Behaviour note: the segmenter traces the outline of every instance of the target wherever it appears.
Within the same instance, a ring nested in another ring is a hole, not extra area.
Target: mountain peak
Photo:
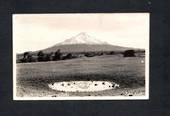
[[[82,32],[77,35],[85,35],[83,36],[89,35],[87,33],[83,32]]]
[[[86,33],[84,32],[79,33],[78,35],[74,36],[69,39],[64,40],[63,42],[59,43],[60,45],[71,44],[82,44],[95,45],[95,44],[100,45],[107,44],[107,42],[104,42],[100,40],[98,40],[90,36]]]

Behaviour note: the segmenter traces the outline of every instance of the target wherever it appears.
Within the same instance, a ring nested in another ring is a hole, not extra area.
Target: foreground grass
[[[56,93],[56,91],[54,91],[48,88],[47,84],[53,82],[60,81],[81,80],[106,80],[113,81],[119,84],[121,89],[130,88],[135,89],[133,88],[137,88],[144,87],[145,83],[145,73],[144,63],[141,63],[142,59],[144,62],[144,57],[133,57],[125,58],[121,56],[115,55],[110,55],[105,56],[100,56],[88,58],[85,57],[81,58],[68,60],[58,61],[31,63],[21,64],[17,64],[17,81],[18,95],[25,94],[33,96],[35,95],[36,96],[40,95],[41,96]],[[103,95],[109,95],[110,92],[104,91],[106,92],[99,93]],[[70,95],[75,95],[74,93],[70,93]],[[143,88],[142,91],[144,91]],[[32,93],[33,95],[30,94]]]

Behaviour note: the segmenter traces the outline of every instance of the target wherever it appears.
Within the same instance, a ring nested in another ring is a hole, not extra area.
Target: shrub
[[[116,52],[112,51],[108,54],[110,55],[114,55],[115,53]]]
[[[87,57],[91,57],[95,56],[95,54],[91,52],[88,52],[83,55]]]
[[[64,59],[62,60],[68,59],[72,59],[73,57],[74,56],[70,53],[69,53],[61,59]]]

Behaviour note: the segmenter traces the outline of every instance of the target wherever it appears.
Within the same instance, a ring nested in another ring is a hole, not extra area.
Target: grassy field
[[[143,95],[145,91],[144,87],[145,85],[145,63],[140,62],[145,60],[144,57],[126,57],[126,58],[120,55],[105,55],[101,56],[91,57],[89,58],[85,57],[74,59],[57,61],[43,62],[29,63],[25,63],[17,64],[17,96],[46,96],[50,95],[55,96],[99,96],[97,95],[104,96],[108,96],[125,95],[127,91],[128,93],[129,91],[134,95]],[[107,80],[115,82],[119,84],[120,88],[116,90],[108,90],[100,92],[82,93],[68,93],[56,91],[50,89],[47,84],[52,82],[63,81],[71,81],[73,80]]]

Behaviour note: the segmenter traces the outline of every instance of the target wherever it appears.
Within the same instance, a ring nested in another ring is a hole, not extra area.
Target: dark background
[[[146,0],[10,0],[0,0],[0,116],[44,116],[57,115],[61,116],[65,115],[80,116],[105,116],[103,115],[117,116],[166,116],[170,115],[170,80],[168,67],[170,63],[168,60],[170,56],[170,42],[168,39],[170,34],[168,29],[169,25],[168,19],[170,15],[170,1],[162,0],[152,0],[154,1]],[[12,74],[12,14],[17,13],[126,13],[129,12],[150,12],[150,100],[116,100],[112,101],[110,100],[106,101],[102,100],[98,101],[13,101],[12,82],[13,79]]]

